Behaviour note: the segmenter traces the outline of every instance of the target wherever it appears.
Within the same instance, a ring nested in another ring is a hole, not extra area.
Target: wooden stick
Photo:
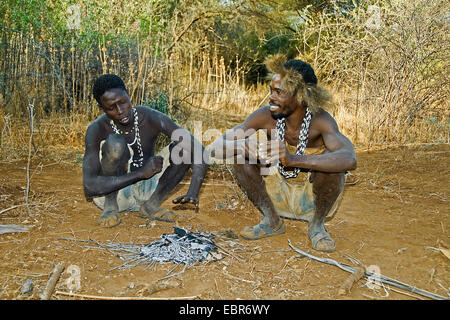
[[[217,243],[214,245],[220,249],[226,254],[240,261],[246,261],[245,259],[237,255],[233,254],[227,250],[223,247],[217,244]]]
[[[220,298],[223,299],[222,295],[220,293],[217,282],[216,278],[214,279],[215,281],[216,289],[218,293]]]
[[[6,225],[0,224],[0,234],[9,233],[24,232],[26,232],[31,228],[35,226],[29,225],[22,225],[24,226],[16,225]]]
[[[411,286],[407,284],[403,283],[399,281],[380,274],[378,275],[371,272],[365,271],[365,277],[376,277],[377,281],[387,284],[391,286],[395,286],[400,289],[425,296],[432,299],[441,300],[448,300],[448,298],[429,292]],[[301,255],[308,257],[316,261],[336,266],[345,271],[352,273],[355,271],[355,268],[349,266],[343,265],[336,261],[332,259],[324,258],[320,258],[305,252],[294,247],[291,243],[290,239],[288,239],[288,243],[290,247]]]
[[[415,298],[419,300],[424,300],[424,299],[418,296],[410,294],[409,293],[394,289],[395,288],[388,287],[388,290],[391,290],[395,292],[409,296]]]
[[[203,185],[210,186],[225,186],[223,185],[229,186],[233,186],[233,184],[232,183],[228,183],[225,182],[221,183],[202,183],[202,187]],[[180,185],[190,185],[190,182],[179,182]]]
[[[33,115],[34,109],[34,101],[29,103],[28,109],[29,123],[30,135],[28,147],[28,158],[26,170],[26,179],[27,177],[26,186],[25,199],[26,203],[25,204],[27,208],[29,215],[30,213],[29,203],[30,183],[30,173],[31,153],[31,149],[33,141],[33,131],[34,113]]]
[[[346,295],[350,293],[353,286],[356,283],[361,279],[364,278],[365,272],[366,271],[362,268],[355,268],[355,270],[344,282],[339,289],[338,292],[339,295]]]
[[[179,300],[194,299],[199,297],[199,295],[194,296],[176,297],[121,297],[101,296],[89,295],[70,293],[71,292],[56,291],[55,294],[60,295],[76,297],[91,299],[106,300]]]
[[[251,280],[242,279],[234,276],[230,274],[225,271],[223,271],[223,275],[224,274],[229,277],[233,279],[239,280],[245,282],[255,284],[259,283]]]
[[[58,281],[60,276],[64,269],[64,263],[62,262],[57,264],[53,270],[51,275],[48,281],[45,289],[41,296],[41,300],[49,300],[53,292]]]

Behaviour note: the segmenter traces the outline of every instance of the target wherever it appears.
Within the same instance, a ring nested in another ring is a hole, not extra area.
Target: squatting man
[[[120,77],[110,74],[105,74],[96,79],[93,88],[93,95],[104,113],[91,123],[87,129],[85,137],[85,152],[83,162],[83,184],[86,198],[93,201],[103,212],[98,220],[101,226],[110,227],[117,226],[121,222],[120,211],[140,211],[141,216],[150,220],[173,221],[177,216],[174,212],[161,207],[162,202],[184,177],[188,169],[192,166],[192,176],[189,188],[186,194],[174,199],[172,203],[192,203],[198,208],[199,202],[198,195],[207,170],[207,163],[201,158],[195,162],[193,150],[204,150],[203,146],[186,130],[175,124],[167,115],[145,106],[133,106],[125,84]],[[159,154],[155,156],[155,143],[160,132],[171,139],[171,143],[162,150]]]
[[[302,220],[308,222],[308,233],[313,249],[326,252],[335,251],[336,245],[324,225],[326,219],[333,216],[341,199],[344,188],[346,171],[356,169],[356,157],[353,145],[339,130],[335,120],[325,109],[331,106],[332,98],[329,92],[319,84],[313,69],[308,63],[295,59],[287,61],[284,55],[278,54],[266,59],[266,67],[271,73],[269,105],[261,107],[250,115],[240,124],[229,130],[209,146],[211,156],[220,160],[232,161],[235,175],[240,186],[263,216],[260,224],[245,227],[240,234],[244,239],[253,240],[285,233],[286,227],[282,217]],[[266,135],[265,142],[257,142],[253,138],[258,130]]]

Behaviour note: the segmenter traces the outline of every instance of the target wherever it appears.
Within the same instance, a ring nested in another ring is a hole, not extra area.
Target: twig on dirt
[[[55,239],[60,240],[73,241],[80,242],[91,243],[91,244],[95,243],[94,241],[90,239],[86,240],[71,238],[69,238],[59,237]]]
[[[359,179],[355,180],[357,181],[351,182],[346,182],[345,185],[356,185],[359,181]]]
[[[289,246],[295,251],[299,253],[300,255],[308,257],[314,260],[332,265],[336,266],[345,271],[352,273],[355,270],[352,267],[340,264],[340,263],[335,261],[335,260],[327,258],[322,258],[316,257],[310,254],[305,252],[298,249],[293,246],[292,245],[289,239],[288,240]]]
[[[222,182],[220,183],[202,183],[202,186],[206,185],[207,186],[222,186],[226,185],[229,186],[233,186],[233,184],[231,183]],[[179,182],[180,185],[190,185],[190,182]]]
[[[406,295],[420,300],[424,300],[424,299],[418,296],[410,294],[409,293],[394,289],[395,288],[388,287],[388,289],[398,293]]]
[[[73,231],[73,230],[65,232],[53,233],[49,233],[49,235],[60,235],[69,233],[72,234],[77,232],[81,232],[90,231],[86,229],[82,229],[84,230],[77,230]]]
[[[48,277],[49,275],[49,273],[44,273],[40,274],[34,273],[30,273],[22,275],[25,277]]]
[[[10,225],[12,224],[6,225],[0,224],[0,234],[11,233],[24,232],[26,232],[31,228],[35,226],[31,225]]]
[[[286,252],[290,252],[290,250],[285,249],[281,249],[279,250],[275,250],[261,251],[261,253],[271,253]]]
[[[217,292],[220,298],[223,299],[223,298],[219,290],[216,278],[214,279],[215,283]]]
[[[344,282],[341,286],[337,293],[340,295],[346,295],[350,293],[353,286],[356,283],[363,278],[364,278],[366,267],[357,259],[348,254],[344,253],[343,256],[350,261],[358,266],[355,270]]]
[[[41,296],[41,300],[49,300],[53,292],[58,281],[60,276],[64,269],[64,263],[62,262],[57,264],[53,270],[51,275],[43,292]]]
[[[199,297],[199,295],[194,296],[176,297],[125,297],[103,296],[98,296],[92,295],[78,294],[67,292],[60,291],[56,291],[55,294],[60,295],[76,297],[83,298],[91,299],[104,300],[182,300],[195,299]]]
[[[357,265],[365,268],[363,264],[357,259],[348,254],[345,253],[342,255],[353,263]]]
[[[176,267],[174,267],[166,274],[169,275],[180,265],[180,264],[181,263],[178,263],[174,266]]]
[[[231,257],[236,259],[242,262],[242,261],[246,261],[246,259],[239,256],[233,254],[227,250],[223,247],[217,244],[217,243],[214,245],[220,249],[227,255],[231,256]]]
[[[355,269],[355,270],[344,282],[339,289],[338,292],[339,295],[347,295],[350,293],[353,286],[356,283],[361,279],[364,278],[365,273],[365,269],[359,267]]]
[[[295,258],[299,258],[301,259],[305,257],[303,256],[296,255],[292,256],[286,259],[286,262],[282,269],[279,271],[281,272],[285,269],[290,261]]]
[[[362,250],[362,249],[365,245],[365,243],[361,241],[359,249],[357,251],[358,255],[360,252],[358,251]]]
[[[249,283],[257,284],[257,282],[249,280],[239,278],[229,274],[230,273],[228,273],[224,271],[223,274],[224,274],[229,277],[233,279],[238,280]]]
[[[375,297],[362,293],[362,297],[363,296],[372,300],[382,300],[382,298]]]
[[[433,269],[435,268],[431,269],[430,274],[430,278],[429,282],[430,284],[433,280],[433,278],[435,273],[435,269]]]
[[[183,270],[179,272],[174,274],[169,274],[175,270],[177,266],[178,267],[179,264],[178,264],[164,277],[157,280],[159,281],[164,280],[169,278],[177,276],[184,273],[187,267],[187,266],[185,263]]]
[[[7,241],[4,241],[0,242],[0,244],[2,244],[14,242],[21,242],[21,240],[11,240]]]
[[[15,205],[8,208],[4,209],[0,211],[0,214],[2,214],[10,210],[26,205],[27,204],[18,204],[20,205]]]
[[[424,290],[418,289],[409,285],[382,275],[373,273],[366,270],[365,275],[366,278],[375,279],[380,282],[414,293],[422,295],[432,299],[441,300],[447,300],[447,298],[438,295]],[[314,260],[336,266],[345,271],[352,273],[355,271],[355,268],[341,264],[332,259],[326,258],[320,258],[298,249],[291,245],[291,241],[288,239],[289,246],[295,251],[301,255],[306,256]]]
[[[95,240],[94,240],[90,238],[89,239],[90,241],[95,244],[106,250],[113,255],[119,257],[118,255],[113,252],[106,246],[101,244]]]
[[[114,242],[119,234],[119,233],[118,231],[111,241],[112,242]]]
[[[139,257],[133,258],[135,259],[128,260],[122,264],[112,268],[108,270],[110,272],[114,270],[118,269],[126,265],[128,265],[132,262],[133,262],[137,261],[141,259],[141,257],[137,256]]]
[[[446,291],[447,295],[449,295],[450,297],[450,290],[449,292],[447,287],[446,289],[441,283],[436,281],[439,286],[445,291]]]
[[[29,203],[30,181],[30,172],[31,154],[31,150],[33,139],[33,133],[34,111],[34,101],[29,103],[28,110],[29,123],[30,135],[28,146],[28,157],[26,171],[26,179],[27,177],[26,186],[26,192],[25,199],[26,203],[25,204],[27,208],[29,215],[30,213]]]

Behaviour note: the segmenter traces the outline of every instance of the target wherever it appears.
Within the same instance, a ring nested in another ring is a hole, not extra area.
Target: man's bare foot
[[[155,220],[167,222],[175,222],[175,221],[179,216],[179,215],[167,209],[159,207],[157,208],[152,208],[147,205],[143,204],[140,208],[140,213],[141,213],[140,217],[151,220]]]
[[[103,227],[112,227],[116,226],[121,223],[121,220],[119,212],[112,210],[105,210],[102,214],[98,220],[99,224]]]

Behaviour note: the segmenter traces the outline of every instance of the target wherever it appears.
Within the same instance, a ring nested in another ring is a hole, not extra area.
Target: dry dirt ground
[[[30,174],[31,180],[28,210],[25,205],[26,173],[26,161],[14,162],[1,162],[0,191],[0,223],[33,226],[26,232],[0,234],[0,299],[38,299],[57,263],[63,262],[67,270],[61,275],[51,299],[89,299],[103,297],[176,298],[180,297],[205,300],[220,299],[343,299],[352,300],[385,299],[389,300],[426,298],[417,294],[407,295],[395,287],[367,285],[367,280],[363,279],[356,283],[348,295],[338,295],[339,288],[350,274],[338,268],[306,258],[302,258],[288,246],[288,238],[296,248],[320,257],[326,257],[354,267],[356,261],[382,274],[413,286],[448,298],[450,293],[450,260],[444,253],[446,248],[450,248],[449,234],[450,192],[450,146],[446,144],[429,144],[358,152],[358,169],[352,172],[347,184],[342,202],[334,218],[326,223],[327,228],[337,244],[337,251],[329,254],[316,252],[310,248],[306,224],[300,221],[286,220],[287,232],[280,236],[254,241],[233,238],[244,226],[259,223],[260,214],[242,195],[228,171],[215,169],[209,171],[200,195],[200,212],[196,213],[190,209],[178,211],[188,218],[179,227],[192,227],[191,231],[221,232],[222,236],[216,238],[223,260],[197,264],[176,277],[160,281],[175,265],[161,264],[146,270],[141,266],[122,270],[115,268],[124,262],[97,244],[83,242],[90,239],[100,244],[115,243],[147,244],[157,239],[164,233],[172,233],[174,224],[159,222],[149,222],[130,212],[122,214],[122,223],[117,227],[106,229],[96,224],[100,211],[91,203],[86,202],[83,195],[80,163],[73,160],[50,162],[32,161]],[[69,291],[66,281],[78,276],[80,286],[76,297],[60,294]],[[172,208],[171,200],[187,190],[187,177],[175,193],[164,202],[163,207]],[[71,265],[79,268],[80,276],[66,272]],[[22,294],[26,282],[33,284],[30,292]]]

